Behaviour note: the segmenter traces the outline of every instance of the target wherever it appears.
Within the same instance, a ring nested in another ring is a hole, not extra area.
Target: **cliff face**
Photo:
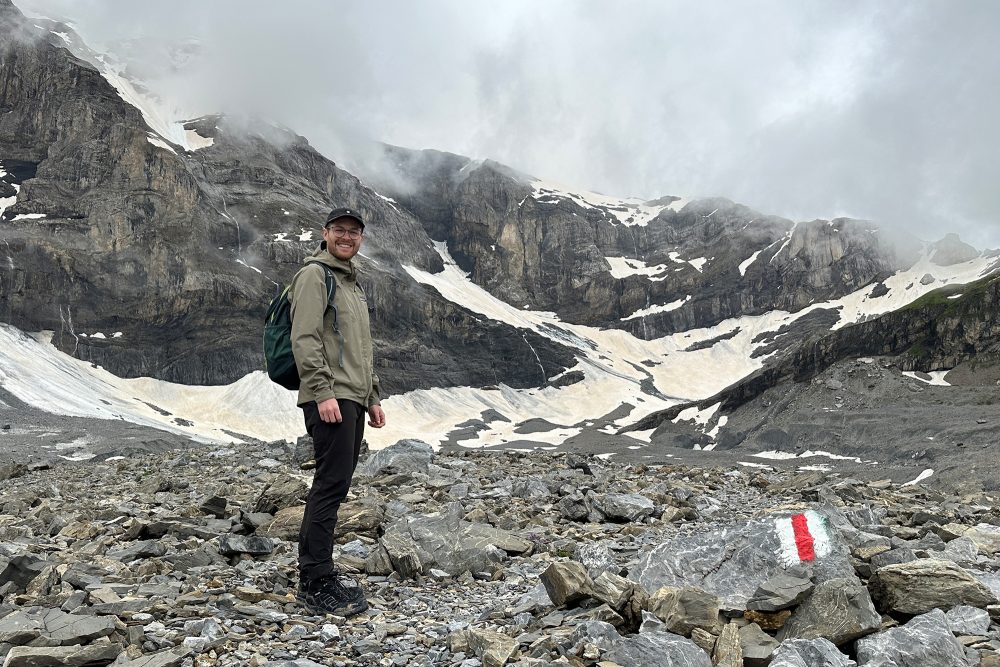
[[[190,152],[157,136],[93,66],[73,56],[56,37],[30,26],[9,2],[0,4],[0,158],[4,210],[0,219],[0,247],[7,261],[0,265],[0,317],[26,330],[53,330],[56,346],[124,376],[147,375],[187,383],[225,383],[261,367],[259,333],[265,305],[318,243],[320,221],[334,203],[358,208],[374,222],[360,263],[372,300],[379,362],[389,391],[454,384],[483,385],[501,381],[516,387],[539,384],[536,352],[554,374],[572,362],[572,356],[550,342],[516,333],[505,324],[476,322],[466,310],[415,284],[400,267],[400,260],[427,270],[440,269],[441,261],[416,218],[387,201],[311,148],[305,140],[281,128],[205,117],[187,125],[211,146]]]
[[[563,191],[489,161],[479,163],[448,154],[386,147],[386,161],[397,171],[383,188],[416,213],[432,238],[447,241],[451,253],[476,282],[504,301],[556,312],[569,321],[620,328],[646,339],[696,327],[711,326],[727,318],[778,309],[796,311],[815,302],[843,296],[912,263],[915,250],[900,251],[870,223],[844,219],[798,223],[765,215],[723,199],[705,199],[686,203],[670,196],[653,202],[618,201],[604,196]]]

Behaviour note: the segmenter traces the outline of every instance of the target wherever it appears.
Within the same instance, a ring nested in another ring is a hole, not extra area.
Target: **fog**
[[[984,0],[949,3],[928,0],[699,2],[655,0],[618,3],[574,0],[508,1],[491,5],[450,0],[418,2],[236,1],[142,3],[126,0],[19,0],[24,11],[69,20],[93,48],[115,52],[130,62],[130,70],[189,117],[217,111],[266,115],[304,135],[325,154],[349,167],[367,141],[376,140],[416,148],[433,148],[501,162],[551,181],[621,196],[725,196],[760,210],[797,219],[856,216],[933,239],[953,231],[977,245],[1000,246],[1000,59],[1000,3]]]

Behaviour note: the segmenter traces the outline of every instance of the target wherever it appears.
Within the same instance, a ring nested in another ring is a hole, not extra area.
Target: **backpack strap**
[[[334,330],[337,334],[340,340],[340,355],[339,364],[342,369],[344,365],[344,347],[345,341],[342,333],[339,329],[338,318],[339,313],[335,303],[335,298],[337,283],[333,269],[328,266],[324,263],[319,261],[310,261],[306,264],[318,264],[324,271],[328,298],[327,303],[327,307],[333,311],[334,319]]]

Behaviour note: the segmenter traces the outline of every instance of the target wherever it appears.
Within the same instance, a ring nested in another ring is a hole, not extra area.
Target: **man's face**
[[[350,218],[340,218],[329,223],[323,230],[323,237],[327,244],[328,252],[339,259],[347,261],[354,257],[359,252],[363,238],[361,226],[354,220]]]

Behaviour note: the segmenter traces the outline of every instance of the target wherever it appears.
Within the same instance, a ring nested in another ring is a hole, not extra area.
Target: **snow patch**
[[[919,381],[929,385],[940,386],[953,386],[945,380],[945,376],[951,371],[950,370],[938,371],[932,371],[928,373],[930,379],[921,377],[915,372],[908,371],[902,372],[902,375]]]
[[[741,262],[738,268],[741,276],[745,276],[746,271],[756,260],[763,250],[758,250],[751,255],[748,259]]]
[[[653,281],[662,281],[667,277],[665,273],[668,267],[665,265],[648,266],[643,260],[620,257],[605,257],[605,259],[611,267],[610,271],[612,276],[617,279],[621,279],[635,275],[644,276]]]
[[[151,144],[158,147],[165,149],[174,154],[176,154],[176,150],[170,145],[158,136],[149,132],[147,135],[147,141]]]
[[[934,474],[934,469],[924,469],[917,477],[910,481],[904,483],[900,486],[909,486],[914,485],[930,477]]]
[[[565,198],[586,209],[597,209],[611,215],[620,224],[627,226],[646,226],[664,210],[678,203],[673,201],[670,206],[650,205],[639,199],[622,199],[591,192],[573,190],[565,186],[541,180],[536,180],[531,183],[533,189],[532,198],[541,203],[554,203]]]
[[[13,221],[28,220],[43,219],[47,217],[46,214],[38,213],[32,213],[28,214],[19,214],[15,216],[12,220]]]
[[[195,151],[212,146],[215,141],[213,137],[205,137],[200,134],[194,129],[185,129],[185,136],[187,149],[191,151]]]
[[[669,312],[678,309],[693,298],[689,295],[684,298],[677,300],[667,304],[659,305],[655,305],[636,311],[625,317],[621,318],[621,322],[642,317],[658,313]]]

